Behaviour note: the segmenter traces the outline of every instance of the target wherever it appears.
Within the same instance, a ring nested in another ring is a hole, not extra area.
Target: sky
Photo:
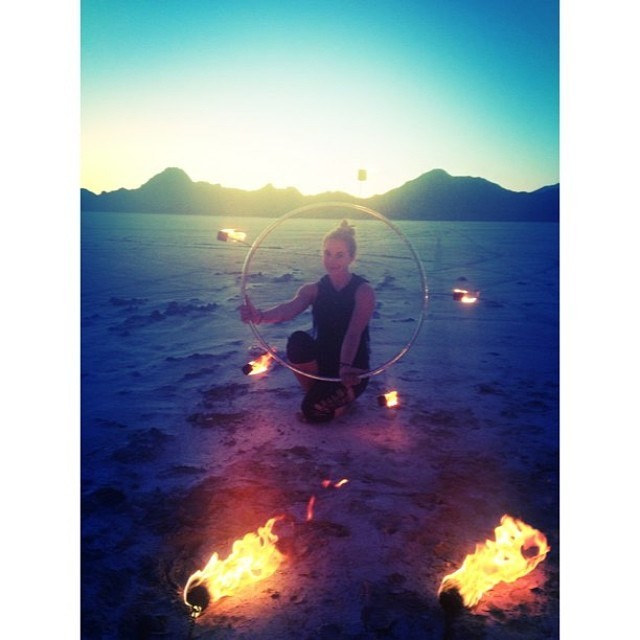
[[[367,2],[351,0],[81,0],[81,186],[95,192],[137,187],[169,166],[182,168],[193,180],[252,190],[271,184],[278,188],[295,187],[306,195],[337,190],[363,196],[386,192],[437,167],[453,175],[479,176],[516,191],[531,191],[559,181],[559,0],[455,0],[419,0]],[[358,181],[358,169],[366,169],[367,180]]]

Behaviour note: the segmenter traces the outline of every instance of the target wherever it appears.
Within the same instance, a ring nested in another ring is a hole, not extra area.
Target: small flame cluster
[[[378,396],[378,404],[383,407],[390,408],[395,408],[399,406],[399,400],[397,391],[393,390],[385,393]]]
[[[501,582],[510,583],[531,572],[538,564],[544,560],[550,548],[544,534],[518,519],[505,514],[501,519],[499,526],[495,528],[495,540],[487,540],[482,544],[477,544],[475,552],[467,556],[458,570],[444,577],[438,592],[440,596],[449,592],[456,592],[462,599],[463,606],[472,607],[478,603],[482,595]]]
[[[343,486],[348,483],[348,479],[344,478],[336,482],[326,479],[321,482],[321,486],[326,489],[331,488],[337,489]],[[309,521],[313,520],[316,500],[316,496],[312,495],[309,500],[307,504],[306,520]]]
[[[245,375],[254,376],[267,372],[271,366],[274,360],[273,355],[269,353],[265,353],[246,364],[242,367],[242,371]],[[399,405],[399,398],[397,390],[393,390],[380,395],[377,398],[379,406],[389,408],[397,408]]]
[[[243,374],[253,376],[266,372],[272,364],[273,356],[269,353],[264,353],[264,354],[246,364],[242,368]]]

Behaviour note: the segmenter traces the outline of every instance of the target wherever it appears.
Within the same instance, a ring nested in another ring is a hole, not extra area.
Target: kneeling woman
[[[240,306],[241,321],[257,324],[287,321],[297,316],[311,306],[313,318],[312,334],[296,330],[290,337],[287,346],[287,359],[298,371],[327,378],[340,378],[341,382],[322,381],[296,372],[296,376],[306,393],[302,405],[303,415],[308,422],[326,422],[331,420],[364,391],[369,380],[358,375],[369,370],[369,322],[375,306],[374,290],[364,278],[350,271],[350,267],[356,256],[355,228],[344,221],[337,227],[323,238],[323,263],[327,273],[319,281],[303,285],[293,299],[266,310],[258,310],[250,304]]]

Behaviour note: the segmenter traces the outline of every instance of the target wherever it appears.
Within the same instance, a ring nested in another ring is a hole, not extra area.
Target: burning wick
[[[391,391],[384,394],[378,396],[378,402],[379,406],[390,408],[394,408],[399,406],[398,395],[397,391]]]
[[[457,288],[453,290],[453,299],[466,304],[470,304],[474,303],[478,300],[480,293],[479,291],[470,292],[470,291]]]
[[[232,229],[223,229],[218,231],[217,236],[217,240],[225,242],[231,241],[232,242],[238,242],[243,244],[247,244],[245,241],[246,237],[246,233]]]
[[[476,605],[482,596],[500,582],[510,583],[531,572],[538,564],[544,560],[550,548],[544,534],[519,520],[507,515],[503,515],[499,526],[495,528],[495,540],[486,540],[484,544],[476,544],[475,553],[467,555],[461,567],[453,573],[444,577],[438,592],[439,600],[445,611],[452,613],[461,610],[463,606],[470,608]]]
[[[270,353],[266,353],[261,356],[255,360],[250,362],[242,367],[242,372],[246,375],[257,375],[263,373],[267,371],[273,358]]]
[[[282,517],[268,519],[264,527],[259,527],[257,533],[249,532],[241,539],[234,541],[230,555],[224,560],[220,562],[218,553],[214,552],[204,569],[197,571],[190,576],[184,589],[183,596],[185,604],[191,608],[191,617],[196,618],[204,611],[211,601],[215,602],[224,597],[233,595],[244,586],[269,577],[277,570],[284,558],[276,546],[279,537],[272,532],[273,525]]]

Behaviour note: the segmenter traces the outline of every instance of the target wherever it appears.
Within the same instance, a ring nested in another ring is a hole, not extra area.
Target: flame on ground
[[[248,371],[248,375],[257,375],[263,373],[267,371],[273,359],[273,357],[270,353],[266,353],[261,356],[255,360],[250,362],[248,366],[252,368]]]
[[[330,488],[339,489],[350,481],[346,478],[342,478],[341,480],[335,482],[329,479],[325,479],[321,481],[321,486],[325,489]],[[311,521],[314,517],[314,512],[316,500],[316,496],[312,495],[309,500],[307,504],[306,515],[306,520],[307,522]]]
[[[482,544],[477,544],[475,553],[468,555],[459,569],[443,578],[438,594],[449,591],[458,591],[466,607],[474,607],[483,595],[500,582],[510,583],[531,572],[538,564],[544,560],[550,548],[545,535],[527,524],[510,516],[504,515],[495,531],[495,540],[487,540]]]
[[[399,406],[398,392],[394,390],[383,394],[379,398],[379,404],[388,408],[393,408]]]
[[[241,539],[234,541],[230,555],[224,560],[220,560],[217,552],[214,552],[206,566],[192,574],[186,584],[183,594],[185,604],[196,610],[191,615],[198,616],[203,607],[196,607],[189,599],[190,592],[200,586],[205,587],[213,603],[223,597],[233,595],[243,587],[269,577],[277,570],[284,558],[276,546],[279,537],[272,531],[274,525],[281,517],[272,518],[255,532],[249,532]]]
[[[333,487],[334,488],[339,488],[349,482],[347,478],[344,478],[336,482],[331,481],[330,479],[326,479],[321,482],[322,487],[325,488]]]
[[[314,515],[314,508],[316,500],[316,499],[315,495],[312,495],[309,500],[307,504],[306,516],[306,520],[307,522],[312,520]]]

